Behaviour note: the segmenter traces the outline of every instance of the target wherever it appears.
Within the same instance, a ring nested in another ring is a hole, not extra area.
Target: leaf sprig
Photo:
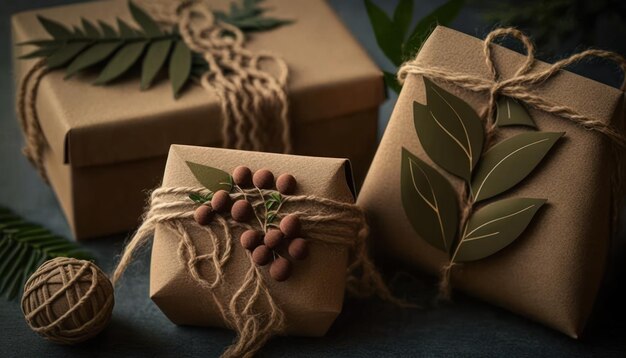
[[[365,5],[378,45],[388,59],[397,67],[410,58],[414,57],[428,35],[437,24],[446,25],[450,24],[456,17],[464,4],[464,0],[449,0],[418,21],[413,30],[409,32],[413,17],[413,0],[399,0],[391,18],[371,0],[365,0]],[[386,84],[398,94],[402,86],[397,82],[395,74],[387,71],[383,71]]]
[[[8,209],[0,207],[0,294],[10,299],[15,298],[20,292],[27,279],[43,262],[56,257],[71,257],[88,260],[93,260],[91,254],[84,250],[77,244],[53,233],[39,225],[28,222],[19,217]]]
[[[141,89],[146,90],[150,88],[163,68],[167,66],[174,97],[178,98],[192,76],[199,76],[208,69],[208,64],[201,55],[190,50],[178,33],[176,28],[169,30],[162,29],[149,15],[131,1],[128,4],[133,20],[140,28],[133,27],[121,19],[117,18],[117,29],[101,20],[94,23],[82,17],[80,26],[69,27],[56,21],[41,16],[37,19],[52,39],[28,41],[18,44],[36,46],[36,49],[19,57],[25,59],[42,57],[46,59],[46,66],[50,69],[66,68],[66,79],[82,71],[101,65],[102,69],[94,82],[95,85],[106,85],[120,78],[136,65],[141,64]],[[291,21],[263,17],[264,9],[259,6],[260,0],[245,0],[242,5],[231,4],[231,13],[216,12],[219,18],[240,28],[244,31],[262,31],[286,24]]]

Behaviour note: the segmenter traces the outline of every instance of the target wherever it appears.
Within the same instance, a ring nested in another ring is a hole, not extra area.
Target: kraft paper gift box
[[[450,269],[452,287],[542,323],[573,337],[579,337],[591,313],[605,274],[612,236],[611,179],[616,170],[611,154],[611,142],[605,137],[558,116],[534,109],[527,109],[537,128],[514,126],[500,128],[496,144],[517,135],[543,135],[549,133],[545,138],[552,146],[529,176],[494,199],[540,198],[528,207],[535,214],[529,224],[513,242],[487,257],[473,261],[479,253],[464,249],[461,255],[469,261]],[[402,194],[402,167],[410,165],[415,176],[419,176],[418,166],[426,178],[440,177],[449,182],[458,195],[463,181],[442,168],[425,150],[421,138],[433,149],[432,137],[417,135],[428,114],[420,116],[436,100],[435,95],[447,92],[467,103],[478,114],[489,100],[485,92],[473,92],[443,81],[429,80],[420,75],[408,75],[357,202],[366,211],[374,233],[374,245],[390,256],[437,275],[450,261],[448,254],[429,243],[413,227],[429,217],[418,218],[412,223],[404,207],[403,198],[413,203],[418,193],[411,199]],[[619,90],[566,71],[561,72],[531,90],[545,99],[571,108],[584,115],[617,126],[624,118],[624,94]],[[430,35],[417,56],[416,63],[423,68],[435,68],[448,72],[491,79],[483,51],[483,40],[440,26]],[[501,79],[510,79],[523,64],[525,56],[500,46],[492,45],[494,63]],[[518,230],[515,223],[483,236],[497,235],[508,230]],[[538,72],[548,68],[548,64],[536,61],[532,70]],[[454,148],[443,145],[446,151],[443,160],[454,155]],[[514,176],[517,170],[514,164],[501,177]],[[436,207],[442,212],[446,204],[441,199]],[[432,202],[431,193],[424,191],[423,195]],[[433,98],[429,100],[427,87],[432,89]],[[426,171],[434,167],[435,173]]]
[[[139,91],[139,76],[128,76],[107,86],[92,86],[98,72],[87,72],[65,80],[63,71],[56,70],[43,77],[37,94],[36,107],[40,115],[40,125],[47,144],[44,155],[44,163],[49,179],[76,238],[82,239],[124,231],[136,226],[144,204],[144,191],[156,186],[160,180],[168,148],[172,144],[220,146],[222,121],[219,101],[216,95],[198,86],[190,86],[178,100],[173,99],[169,82],[163,79],[146,91]],[[375,150],[376,142],[378,107],[385,97],[382,75],[328,5],[323,0],[305,1],[274,0],[263,3],[271,16],[294,21],[272,30],[249,35],[245,47],[252,51],[267,51],[282,57],[289,67],[288,93],[292,138],[295,154],[346,157],[352,160],[357,181],[362,180]],[[127,1],[102,1],[23,12],[12,17],[13,42],[17,43],[49,37],[37,20],[38,15],[72,26],[80,24],[81,18],[113,24],[118,17],[132,24]],[[15,79],[18,84],[35,61],[14,59]],[[16,47],[16,57],[31,50],[25,47]],[[215,5],[223,7],[228,4],[215,1]]]

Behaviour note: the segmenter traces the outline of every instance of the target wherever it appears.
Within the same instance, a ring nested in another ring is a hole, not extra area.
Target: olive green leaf
[[[53,20],[41,16],[37,16],[38,20],[47,32],[56,40],[62,40],[70,38],[72,36],[72,32],[62,24]]]
[[[85,31],[85,36],[95,39],[102,37],[98,29],[89,21],[84,18],[81,18],[81,23]]]
[[[402,53],[402,46],[403,38],[402,34],[394,23],[384,11],[370,0],[365,0],[366,9],[371,22],[376,40],[383,53],[391,60],[394,65],[398,66],[403,62]]]
[[[536,128],[536,124],[522,104],[518,103],[516,100],[509,97],[502,97],[498,100],[497,107],[497,115],[496,122],[499,127],[519,125]]]
[[[45,261],[55,257],[72,257],[80,259],[93,260],[93,257],[78,244],[60,236],[54,234],[48,230],[36,224],[28,222],[4,207],[0,207],[0,294],[10,299],[17,298],[24,284],[31,274]]]
[[[395,74],[385,71],[383,71],[384,79],[387,86],[392,89],[395,93],[399,94],[402,88],[400,83],[399,83]]]
[[[464,0],[448,0],[448,1],[420,20],[416,25],[403,48],[403,54],[405,58],[413,58],[417,52],[421,47],[428,34],[438,25],[449,25],[457,16],[464,4]]]
[[[214,194],[213,192],[210,192],[206,194],[194,193],[192,193],[188,195],[189,198],[196,203],[200,204],[204,204],[211,201],[212,198]]]
[[[192,54],[191,52],[184,42],[177,42],[174,48],[169,65],[169,75],[172,85],[172,87],[175,98],[178,98],[180,92],[183,87],[189,78],[191,73],[192,61]]]
[[[417,234],[430,244],[437,248],[446,252],[450,252],[454,238],[456,234],[458,225],[458,209],[456,199],[456,194],[449,182],[436,170],[402,147],[401,178],[401,194],[404,211]]]
[[[162,33],[157,23],[148,15],[140,8],[131,1],[129,1],[129,7],[132,16],[135,21],[143,30],[148,36],[157,36]]]
[[[394,11],[393,17],[393,21],[394,25],[397,29],[398,33],[401,34],[402,39],[405,38],[412,20],[413,10],[413,0],[399,0],[399,1]]]
[[[469,105],[459,98],[445,91],[426,78],[424,78],[426,90],[427,106],[414,102],[414,123],[418,137],[425,151],[433,161],[447,171],[462,178],[468,182],[470,181],[474,167],[478,163],[482,151],[484,134],[482,122],[477,114]]]
[[[119,18],[117,18],[117,21],[118,27],[121,37],[128,39],[128,38],[132,38],[136,36],[136,33],[134,29],[128,24]]]
[[[109,42],[97,43],[81,53],[70,63],[66,70],[66,78],[68,78],[76,73],[101,62],[110,56],[122,45],[121,41],[117,42]]]
[[[88,44],[83,42],[77,42],[73,43],[68,43],[61,47],[57,50],[50,56],[46,60],[46,66],[51,69],[57,68],[62,66],[69,62],[88,46]]]
[[[537,211],[547,201],[543,199],[523,198],[511,198],[494,202],[476,211],[469,219],[463,235],[459,243],[454,256],[454,262],[464,262],[478,260],[491,255],[509,245],[521,235],[530,223]]]
[[[118,36],[114,28],[106,23],[102,22],[103,21],[98,21],[98,23],[100,26],[102,30],[103,34],[105,38],[115,38]]]
[[[213,192],[220,190],[225,190],[230,192],[232,188],[232,180],[230,174],[218,169],[192,162],[186,161],[186,163],[195,177],[201,185]]]
[[[565,133],[557,132],[529,132],[516,135],[497,144],[485,153],[477,169],[471,184],[473,196],[475,202],[490,198],[513,187],[531,173],[557,141]]]
[[[107,64],[93,84],[100,85],[105,84],[117,78],[123,74],[133,66],[141,56],[142,53],[146,45],[146,41],[139,41],[126,44],[118,51],[116,53]]]
[[[141,89],[144,90],[150,87],[154,79],[168,58],[170,50],[173,40],[165,39],[153,42],[149,46],[143,61],[141,77]]]

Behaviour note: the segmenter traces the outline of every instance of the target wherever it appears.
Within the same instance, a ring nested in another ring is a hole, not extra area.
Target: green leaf
[[[37,16],[37,18],[47,32],[56,40],[63,40],[72,37],[72,32],[66,27],[62,24],[56,21],[46,18],[42,16]]]
[[[534,170],[557,141],[565,133],[559,132],[529,132],[516,135],[497,144],[485,153],[477,169],[471,185],[473,196],[476,202],[490,198],[511,188],[520,182]]]
[[[87,20],[83,18],[81,18],[81,22],[83,27],[85,31],[86,36],[92,38],[96,39],[101,37],[101,35],[97,28],[92,23]]]
[[[392,89],[395,93],[399,94],[402,88],[402,87],[398,81],[396,75],[392,73],[385,71],[383,71],[384,79],[387,86]]]
[[[140,57],[146,45],[145,40],[140,42],[134,42],[126,44],[118,51],[115,54],[107,64],[93,84],[100,85],[105,84],[119,77],[132,67]]]
[[[119,31],[122,38],[126,38],[127,39],[136,37],[136,33],[134,29],[128,24],[119,18],[117,18],[117,22]]]
[[[193,201],[200,204],[203,204],[208,202],[211,201],[211,200],[213,196],[213,192],[211,192],[205,195],[194,193],[189,194],[189,196],[188,197]]]
[[[471,180],[472,173],[480,158],[482,151],[484,136],[482,122],[472,107],[461,99],[442,89],[426,78],[424,78],[426,90],[427,106],[414,102],[414,122],[418,137],[425,151],[433,161],[447,171],[462,178],[468,182]]]
[[[106,23],[101,21],[97,21],[100,26],[102,30],[103,34],[105,38],[116,38],[119,36],[118,35],[114,28]]]
[[[94,260],[92,256],[75,243],[59,236],[54,235],[49,231],[38,225],[26,222],[5,208],[0,207],[0,294],[12,299],[18,295],[26,280],[45,260],[60,256]]]
[[[476,211],[469,219],[463,236],[460,241],[454,257],[454,262],[464,262],[478,260],[489,256],[499,251],[510,244],[520,236],[531,222],[535,214],[546,201],[545,199],[520,198],[511,198],[494,202]]]
[[[386,56],[394,65],[399,66],[403,62],[402,51],[402,45],[403,39],[402,35],[387,14],[370,0],[365,0],[365,5],[375,36],[378,45]]]
[[[413,0],[400,0],[394,12],[393,18],[393,22],[398,31],[402,36],[403,40],[405,38],[412,20],[413,10]]]
[[[145,57],[144,58],[142,66],[141,83],[141,89],[144,90],[149,88],[159,71],[167,60],[173,40],[165,39],[152,42],[149,46]]]
[[[228,20],[226,21],[246,32],[252,32],[265,31],[269,30],[285,25],[292,23],[294,21],[281,19],[271,18],[252,18],[248,19]]]
[[[411,59],[419,49],[427,36],[437,24],[444,25],[449,25],[457,16],[464,4],[464,0],[450,0],[445,3],[423,18],[417,23],[404,47],[404,56]]]
[[[40,47],[30,52],[25,54],[18,57],[20,59],[28,59],[40,57],[46,57],[51,55],[59,48],[55,47]]]
[[[181,40],[176,42],[169,64],[169,75],[172,85],[173,92],[175,99],[179,97],[180,92],[189,78],[191,73],[192,59],[192,53],[185,43]]]
[[[88,42],[72,42],[65,45],[58,49],[51,55],[46,59],[46,66],[50,69],[58,68],[64,65],[70,61],[80,53],[88,46]]]
[[[519,125],[528,126],[536,129],[536,124],[522,104],[511,98],[502,96],[498,101],[497,106],[497,115],[496,122],[499,127]]]
[[[67,68],[66,73],[66,78],[70,77],[78,72],[101,62],[113,54],[122,44],[121,40],[120,42],[104,42],[95,44],[83,52],[74,59]]]
[[[448,253],[450,252],[457,230],[459,217],[457,203],[456,194],[449,182],[436,170],[402,147],[401,178],[401,194],[404,211],[417,234],[430,244],[439,249]]]
[[[199,183],[212,192],[216,192],[219,190],[225,190],[230,192],[232,188],[232,185],[226,184],[230,182],[230,174],[218,169],[211,167],[187,161],[186,163],[189,168]]]
[[[135,5],[132,1],[129,1],[129,8],[132,16],[135,21],[143,30],[147,35],[152,37],[161,35],[162,33],[157,23],[147,14],[139,7]]]

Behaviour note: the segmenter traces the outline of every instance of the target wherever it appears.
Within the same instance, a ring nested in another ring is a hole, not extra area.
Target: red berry
[[[259,188],[264,189],[271,189],[274,185],[274,176],[272,172],[266,169],[260,169],[254,173],[252,180],[254,185]]]
[[[288,252],[290,256],[297,260],[305,260],[308,255],[308,243],[305,239],[301,238],[296,238],[291,241],[288,247]]]
[[[264,245],[260,245],[253,250],[252,255],[252,259],[254,263],[260,266],[264,266],[271,262],[272,258],[272,251]]]
[[[213,197],[211,201],[211,205],[214,211],[219,212],[225,212],[230,209],[231,199],[229,193],[224,190],[220,190],[214,193]]]
[[[253,209],[251,205],[248,201],[244,200],[237,200],[232,206],[231,211],[231,215],[233,219],[239,222],[246,222],[250,220],[254,214]]]
[[[202,204],[194,211],[194,219],[198,224],[203,225],[209,225],[212,220],[214,215],[214,211],[213,210],[210,206]]]
[[[300,235],[301,225],[299,218],[294,214],[289,214],[282,219],[279,224],[280,230],[284,233],[285,237],[290,238],[288,239],[294,238]]]
[[[286,195],[290,195],[294,193],[296,188],[297,184],[296,180],[294,176],[290,174],[281,174],[276,181],[276,187],[278,191],[282,194]]]
[[[262,243],[262,233],[259,231],[250,229],[243,232],[240,237],[240,242],[243,247],[251,252],[253,250]]]
[[[271,229],[273,230],[270,230],[265,234],[264,241],[265,244],[268,248],[273,249],[277,248],[284,240],[284,235],[281,231],[276,229]]]
[[[244,166],[239,166],[234,169],[232,176],[234,183],[239,186],[244,188],[252,186],[252,172],[248,167]]]
[[[288,260],[282,257],[278,257],[271,265],[269,271],[270,276],[275,280],[279,282],[285,281],[290,277],[292,269],[291,264]]]

